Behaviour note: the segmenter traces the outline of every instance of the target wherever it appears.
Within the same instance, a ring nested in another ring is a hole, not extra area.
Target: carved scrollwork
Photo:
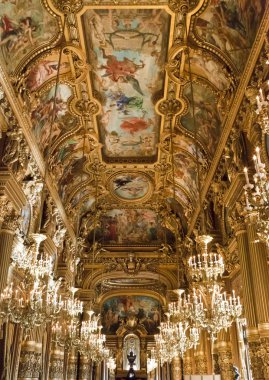
[[[158,107],[159,112],[165,116],[168,117],[172,117],[179,114],[182,110],[184,106],[182,100],[179,100],[175,98],[171,98],[161,102]]]
[[[71,80],[72,85],[73,84],[78,84],[84,81],[90,69],[90,65],[87,63],[85,54],[77,47],[73,45],[68,45],[63,48],[63,54],[64,54],[71,57],[73,64],[73,68],[74,76]]]
[[[177,13],[179,13],[185,15],[188,13],[189,9],[189,1],[187,0],[169,0],[168,4],[170,9],[174,12]]]
[[[97,103],[93,101],[86,99],[79,99],[75,104],[75,108],[79,115],[80,114],[82,116],[87,116],[91,118],[91,117],[99,112],[99,107]]]
[[[81,0],[54,0],[54,2],[56,6],[62,13],[66,14],[71,13],[75,13],[79,12],[82,8],[83,5],[83,1]]]

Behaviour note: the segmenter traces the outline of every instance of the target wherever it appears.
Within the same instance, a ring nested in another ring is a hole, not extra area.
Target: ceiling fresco
[[[161,121],[161,117],[156,114],[154,105],[157,99],[163,96],[163,90],[165,79],[164,65],[166,61],[168,49],[170,17],[165,10],[147,9],[140,9],[131,11],[127,9],[113,10],[98,9],[86,11],[82,19],[88,59],[92,67],[91,79],[93,87],[93,93],[100,101],[103,109],[97,119],[104,158],[118,159],[122,157],[139,158],[152,158],[156,156]]]
[[[118,281],[124,285],[125,281],[140,290],[135,296],[127,297],[124,286],[119,287],[118,294],[104,302],[102,318],[105,333],[115,332],[120,322],[131,313],[151,333],[155,333],[159,320],[159,301],[145,296],[141,284],[149,288],[158,282],[178,286],[177,268],[185,266],[183,262],[179,264],[175,243],[186,235],[198,205],[199,192],[205,184],[219,144],[223,137],[225,123],[251,56],[251,50],[265,11],[266,0],[191,0],[184,29],[178,0],[123,0],[119,2],[112,0],[29,0],[21,1],[7,0],[0,2],[0,65],[9,78],[21,106],[20,112],[26,116],[29,128],[24,127],[24,131],[38,156],[40,168],[47,166],[47,175],[68,223],[82,246],[80,267],[85,268],[88,278],[79,286],[102,286],[103,281],[115,291]],[[140,266],[144,283],[132,272],[128,272],[128,266]],[[181,278],[182,285],[187,279]]]
[[[209,86],[200,82],[193,82],[192,87],[188,84],[184,89],[183,94],[187,97],[188,101],[192,106],[187,114],[180,118],[181,125],[189,131],[195,134],[195,129],[203,145],[212,158],[216,148],[216,142],[219,138],[221,133],[221,116],[219,113],[217,102],[217,97],[216,93],[211,86]],[[192,93],[193,91],[194,103],[192,103]],[[193,114],[195,114],[195,119],[193,118]]]
[[[222,1],[224,0],[210,0],[205,9],[195,21],[195,31],[200,39],[218,48],[218,50],[233,62],[238,71],[242,71],[245,65],[262,16],[265,8],[266,0],[252,0],[254,1],[244,0],[240,1],[236,0]]]
[[[13,71],[19,62],[27,57],[28,53],[32,53],[43,45],[48,47],[53,43],[57,42],[60,26],[50,10],[50,13],[48,8],[46,9],[40,0],[27,0],[25,1],[7,1],[1,2],[1,10],[0,33],[1,37],[0,48],[1,63],[5,65],[9,71]]]
[[[36,138],[36,140],[42,153],[46,153],[47,148],[57,139],[61,137],[66,133],[75,128],[77,121],[75,117],[69,113],[68,106],[68,101],[72,95],[72,90],[67,84],[59,84],[56,91],[55,86],[51,87],[41,96],[40,101],[36,108],[32,112],[31,116],[33,128],[33,132]]]
[[[122,199],[127,201],[132,200],[139,200],[144,197],[149,193],[151,186],[149,178],[142,173],[127,173],[125,174],[119,174],[114,177],[111,181],[112,190],[116,196]]]
[[[115,244],[122,245],[126,244],[136,245],[147,244],[159,245],[163,238],[163,232],[158,221],[158,216],[154,211],[145,209],[115,209],[107,212],[101,216],[100,234],[103,238],[103,244]]]

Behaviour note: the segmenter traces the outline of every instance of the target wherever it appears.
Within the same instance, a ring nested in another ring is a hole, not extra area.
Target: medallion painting
[[[101,142],[103,143],[103,156],[111,161],[126,157],[134,159],[141,157],[145,160],[152,161],[157,153],[156,143],[158,142],[161,119],[155,112],[155,104],[158,99],[163,96],[163,91],[165,80],[164,65],[166,61],[169,39],[170,17],[165,10],[142,9],[130,10],[125,9],[113,10],[100,9],[96,10],[88,10],[83,17],[84,31],[89,63],[92,67],[92,80],[93,94],[102,104],[102,112],[97,118]]]
[[[128,173],[126,174],[120,174],[114,177],[112,181],[112,190],[115,195],[120,198],[124,200],[137,200],[143,198],[148,193],[150,185],[148,178],[145,175],[136,173]]]
[[[125,295],[111,298],[104,303],[102,310],[102,319],[103,333],[108,334],[114,334],[123,322],[128,324],[128,320],[136,324],[142,324],[150,335],[157,333],[160,320],[160,309],[161,311],[160,302],[151,297],[143,296],[134,296],[132,295],[128,296]]]
[[[57,21],[41,4],[41,0],[29,0],[21,1],[7,0],[5,1],[1,1],[0,12],[0,53],[1,61],[4,62],[9,70],[13,70],[22,58],[28,53],[43,43],[47,43],[59,34]]]
[[[154,211],[146,209],[115,209],[109,211],[101,217],[101,229],[100,234],[102,235],[104,244],[118,244],[116,245],[125,244],[159,244],[162,238],[160,229],[158,225],[157,215]]]

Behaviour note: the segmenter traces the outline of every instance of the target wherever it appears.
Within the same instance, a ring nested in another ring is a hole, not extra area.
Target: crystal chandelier
[[[180,321],[173,321],[171,317],[170,313],[166,313],[167,318],[167,322],[161,322],[159,329],[160,329],[160,333],[155,335],[156,346],[156,350],[153,351],[152,356],[155,360],[159,360],[162,366],[164,362],[171,362],[173,358],[179,355],[183,357],[184,353],[189,349],[197,346],[199,339],[199,328],[190,326],[188,320]]]
[[[5,288],[0,297],[0,316],[3,320],[12,322],[21,325],[26,335],[29,335],[30,330],[37,326],[39,326],[52,320],[57,318],[62,308],[63,303],[58,293],[59,284],[57,284],[51,277],[47,282],[43,282],[40,278],[34,278],[27,276],[23,282],[16,286],[12,283]]]
[[[261,162],[260,151],[259,147],[255,147],[256,155],[253,156],[254,165],[255,169],[255,173],[253,176],[253,182],[255,183],[250,183],[248,172],[248,168],[244,168],[244,172],[246,180],[246,185],[244,186],[245,192],[245,198],[246,202],[245,211],[247,214],[251,213],[256,215],[257,219],[256,228],[257,226],[257,233],[261,241],[265,242],[269,247],[269,234],[268,236],[269,228],[269,178],[265,168],[265,164]]]
[[[83,302],[76,298],[75,297],[75,292],[79,289],[77,288],[71,287],[70,290],[70,295],[64,301],[63,309],[69,317],[74,318],[76,317],[83,312]]]
[[[193,289],[193,299],[192,303],[197,303],[197,299],[199,295],[199,318],[195,318],[196,326],[207,330],[210,336],[212,341],[216,340],[218,332],[231,326],[233,322],[242,314],[242,308],[239,297],[236,298],[233,290],[232,296],[227,300],[226,292],[222,292],[222,289],[219,283],[221,276],[224,271],[224,266],[223,259],[219,253],[219,255],[212,253],[208,254],[207,247],[208,243],[213,239],[209,236],[203,235],[195,239],[197,241],[198,251],[202,253],[191,257],[188,262],[191,277],[196,287],[198,287],[197,292]],[[204,304],[202,295],[204,295],[206,306]]]
[[[205,310],[205,317],[201,324],[201,327],[206,329],[208,332],[212,341],[214,341],[217,339],[217,335],[222,329],[226,329],[230,327],[235,320],[241,316],[242,312],[242,306],[240,302],[240,298],[235,296],[234,290],[228,300],[227,297],[226,292],[222,292],[220,285],[216,284],[209,291],[208,302],[208,306]]]
[[[71,349],[73,347],[78,347],[80,343],[79,330],[79,322],[77,318],[72,318],[68,320],[64,319],[61,320],[61,322],[57,321],[52,327],[52,341],[53,341],[58,345],[65,348],[67,350]]]
[[[212,237],[208,235],[203,235],[196,238],[197,245],[200,253],[196,256],[191,256],[188,262],[189,268],[189,272],[191,276],[194,281],[201,281],[210,283],[216,281],[220,278],[224,271],[224,264],[223,259],[221,255],[216,253],[208,253],[208,243],[212,242]]]
[[[101,333],[102,326],[97,326],[96,329],[92,330],[91,324],[88,323],[85,325],[82,324],[81,329],[81,339],[79,349],[80,353],[91,358],[91,360],[98,363],[104,360],[109,358],[109,350],[105,346],[106,339],[105,335]]]
[[[27,247],[26,247],[24,243],[23,238],[20,236],[17,237],[17,241],[13,249],[12,254],[13,265],[15,265],[18,269],[22,269],[27,272],[30,272],[33,276],[38,277],[43,277],[52,273],[53,267],[53,263],[52,258],[45,255],[39,253],[40,243],[45,240],[46,236],[42,234],[37,233],[35,234],[31,234],[31,238],[34,242]]]
[[[194,288],[192,293],[186,296],[186,293],[180,289],[175,291],[178,295],[178,300],[170,303],[168,305],[169,314],[174,322],[189,321],[196,325],[200,322],[204,320],[204,308],[201,296]]]
[[[58,318],[59,314],[63,307],[63,302],[59,293],[60,281],[55,281],[52,277],[52,260],[43,257],[39,255],[39,250],[41,242],[47,238],[42,234],[32,234],[33,243],[26,249],[21,238],[19,238],[13,252],[13,262],[24,274],[24,281],[18,284],[11,284],[6,287],[0,296],[0,315],[3,320],[10,321],[17,324],[20,324],[23,329],[25,334],[28,335],[31,329]]]

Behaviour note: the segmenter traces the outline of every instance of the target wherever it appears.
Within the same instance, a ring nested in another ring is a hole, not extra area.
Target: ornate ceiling
[[[49,189],[69,232],[80,239],[79,285],[86,291],[90,288],[107,287],[114,293],[135,289],[138,295],[147,289],[153,292],[162,286],[168,290],[177,284],[176,268],[178,261],[173,249],[176,240],[191,232],[197,218],[199,194],[197,172],[205,194],[218,158],[218,145],[224,143],[231,127],[229,118],[242,99],[241,83],[253,66],[257,47],[254,42],[265,12],[266,0],[135,0],[131,1],[73,0],[27,0],[23,2],[10,0],[1,3],[1,39],[0,44],[1,78],[5,78],[7,92],[15,91],[17,99],[10,99],[22,123],[23,131],[40,168],[45,174]]]

